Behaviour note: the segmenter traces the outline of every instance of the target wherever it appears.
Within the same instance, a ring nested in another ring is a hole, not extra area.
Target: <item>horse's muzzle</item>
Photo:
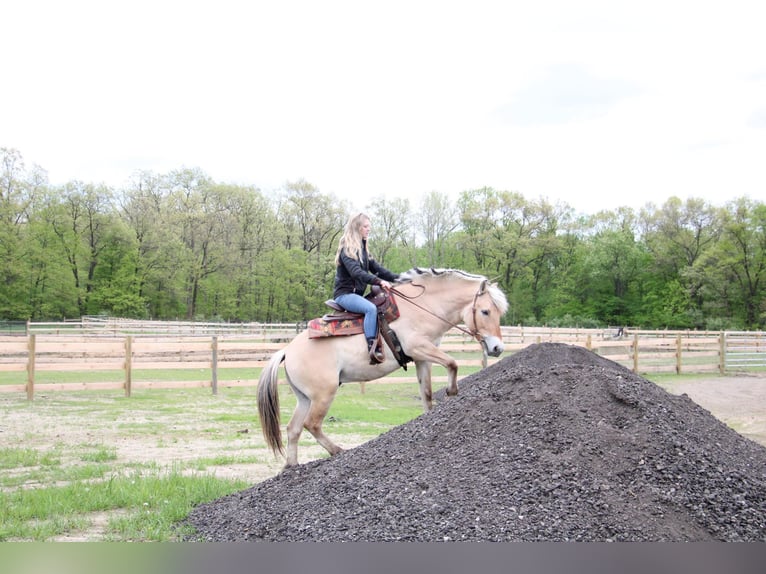
[[[486,354],[493,357],[496,357],[502,354],[504,350],[504,345],[502,340],[498,338],[493,336],[488,336],[490,337],[485,337],[482,341]]]

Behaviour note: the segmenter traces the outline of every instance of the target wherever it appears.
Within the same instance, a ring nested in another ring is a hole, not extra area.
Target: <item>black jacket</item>
[[[344,294],[353,293],[364,295],[368,285],[379,285],[383,279],[392,283],[398,279],[398,275],[388,270],[371,258],[367,258],[366,245],[362,255],[362,261],[349,256],[342,250],[340,254],[340,263],[336,269],[333,298]]]

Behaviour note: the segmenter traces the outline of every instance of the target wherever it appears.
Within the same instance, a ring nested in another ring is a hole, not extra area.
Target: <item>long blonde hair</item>
[[[371,220],[365,213],[359,213],[349,218],[344,228],[344,232],[339,241],[338,249],[336,253],[335,262],[336,266],[340,264],[340,257],[341,251],[345,251],[348,256],[353,257],[361,261],[362,259],[362,253],[365,248],[360,230],[364,222]],[[369,252],[367,254],[369,258]]]

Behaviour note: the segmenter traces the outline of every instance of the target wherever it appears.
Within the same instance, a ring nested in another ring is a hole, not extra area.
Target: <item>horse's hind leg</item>
[[[335,393],[334,391],[329,397],[319,398],[315,398],[311,403],[306,417],[304,421],[304,426],[329,453],[332,456],[344,450],[325,435],[322,429],[322,424],[333,400]]]
[[[329,398],[312,400],[297,388],[293,386],[297,402],[291,418],[287,426],[287,435],[288,439],[286,453],[286,466],[294,466],[298,464],[297,453],[299,439],[303,429],[305,427],[332,456],[344,450],[322,432],[322,423],[334,398],[334,392]]]
[[[286,453],[286,466],[294,466],[298,464],[297,455],[298,442],[303,429],[305,419],[311,405],[310,399],[304,394],[294,387],[293,390],[297,399],[297,403],[292,416],[287,426],[287,435],[288,439]]]

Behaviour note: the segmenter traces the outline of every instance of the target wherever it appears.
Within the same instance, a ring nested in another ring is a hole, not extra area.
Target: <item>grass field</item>
[[[174,525],[195,505],[243,489],[278,472],[283,464],[267,450],[260,435],[253,387],[222,389],[214,396],[209,389],[141,390],[127,398],[114,391],[55,392],[38,395],[33,403],[16,396],[0,395],[0,540],[53,540],[162,541],[178,538]],[[416,384],[393,383],[367,385],[363,395],[359,384],[342,385],[324,427],[342,446],[354,447],[422,413]],[[301,442],[301,461],[326,456],[307,432]],[[285,385],[281,389],[283,425],[289,417],[295,399]]]
[[[209,388],[167,389],[138,389],[128,398],[120,391],[60,391],[36,394],[34,401],[27,401],[23,394],[0,394],[0,541],[171,541],[182,536],[175,525],[196,505],[243,489],[277,474],[284,464],[265,447],[258,424],[254,386],[221,387],[215,396]],[[397,382],[394,376],[386,382],[366,385],[350,384],[341,386],[325,423],[325,431],[346,449],[357,446],[422,414],[417,384]],[[705,376],[656,375],[649,378],[671,391],[687,392],[704,384],[714,406],[740,393],[739,402],[721,411],[724,421],[740,431],[762,432],[748,421],[766,421],[766,413],[746,411],[763,403],[760,379],[745,380],[746,386],[737,391],[734,378],[716,379]],[[308,433],[303,434],[299,450],[300,463],[327,456]],[[283,428],[294,406],[294,398],[286,384],[280,390]],[[65,373],[60,380],[83,380],[94,373]],[[717,415],[715,407],[700,403]]]

